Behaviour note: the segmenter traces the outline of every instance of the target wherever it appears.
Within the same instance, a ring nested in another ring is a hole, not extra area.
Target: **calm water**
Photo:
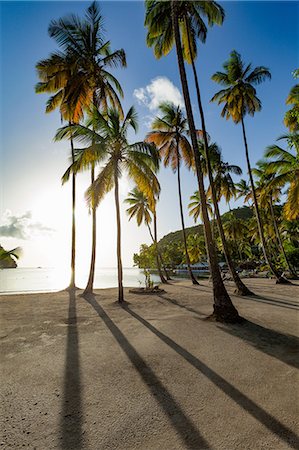
[[[69,284],[69,274],[62,269],[46,268],[17,268],[15,269],[4,269],[0,270],[0,293],[38,292],[58,291],[64,289]],[[95,275],[94,288],[106,288],[117,287],[117,268],[100,268],[95,270]],[[123,273],[123,281],[125,287],[135,287],[144,286],[144,276],[143,271],[137,268],[124,268]],[[89,273],[83,273],[77,275],[77,286],[81,288],[85,287]],[[154,283],[159,282],[159,277],[153,273],[152,278]]]

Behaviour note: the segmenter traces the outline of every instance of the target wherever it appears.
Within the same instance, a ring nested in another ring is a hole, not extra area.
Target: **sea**
[[[70,276],[64,269],[58,268],[17,268],[13,269],[0,269],[0,294],[32,293],[45,292],[52,292],[59,291],[66,288],[69,284]],[[117,287],[117,268],[96,268],[95,272],[94,287],[96,289]],[[134,268],[123,268],[123,285],[126,287],[145,287],[145,277],[142,269]],[[88,273],[78,273],[76,283],[78,287],[84,289],[88,278]],[[151,274],[151,278],[155,285],[160,282],[157,274]]]

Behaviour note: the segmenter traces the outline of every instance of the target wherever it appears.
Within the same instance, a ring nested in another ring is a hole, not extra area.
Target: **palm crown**
[[[224,104],[221,115],[227,119],[231,118],[235,123],[239,123],[243,119],[246,114],[253,116],[255,112],[261,110],[261,103],[256,95],[256,91],[254,85],[259,84],[266,79],[270,79],[271,75],[267,67],[259,66],[251,70],[251,64],[245,65],[241,58],[240,54],[235,51],[231,52],[229,60],[223,64],[224,72],[216,72],[212,77],[213,80],[225,87],[214,95],[211,101],[216,101],[220,104]]]
[[[183,160],[188,167],[191,167],[193,160],[192,148],[186,136],[187,132],[187,121],[182,112],[180,107],[168,102],[164,102],[159,105],[159,109],[163,115],[154,119],[151,126],[153,130],[147,134],[146,141],[154,143],[158,147],[160,154],[164,161],[164,165],[166,168],[169,164],[174,171],[176,171],[181,159]]]
[[[267,173],[275,175],[270,186],[282,187],[289,184],[287,201],[284,208],[286,217],[289,220],[299,219],[299,132],[282,136],[277,140],[282,140],[287,141],[288,149],[286,150],[277,145],[273,145],[268,147],[265,152],[265,158],[275,158],[275,160],[269,161],[266,165]]]
[[[209,26],[216,24],[221,25],[224,18],[224,11],[220,5],[214,1],[176,1],[176,6],[178,14],[183,50],[184,59],[189,63],[196,58],[197,51],[196,38],[205,43],[207,33],[207,26],[204,20],[205,18]],[[146,0],[146,9],[145,24],[148,28],[148,32],[146,40],[149,47],[153,47],[155,56],[159,58],[169,53],[174,45],[174,33],[171,16],[171,1]]]
[[[40,61],[37,65],[38,74],[41,81],[36,88],[37,92],[55,92],[48,106],[48,110],[62,101],[63,112],[72,111],[74,122],[79,121],[83,114],[83,109],[94,103],[106,110],[108,103],[122,113],[122,109],[118,95],[123,96],[121,86],[115,77],[108,71],[109,67],[126,66],[125,52],[121,49],[114,52],[110,51],[110,42],[104,40],[101,14],[98,6],[94,1],[87,10],[84,21],[76,16],[73,16],[52,21],[49,27],[49,35],[55,39],[63,52],[53,54],[46,60]]]

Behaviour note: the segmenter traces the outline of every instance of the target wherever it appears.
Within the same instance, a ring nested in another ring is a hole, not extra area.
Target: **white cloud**
[[[21,215],[16,216],[12,215],[11,211],[7,210],[3,216],[3,223],[0,227],[0,236],[4,237],[8,237],[22,239],[24,240],[36,235],[52,233],[54,230],[46,226],[41,223],[32,220],[32,214],[30,210]]]
[[[160,103],[167,101],[171,102],[183,108],[184,104],[182,96],[179,90],[167,77],[160,76],[153,79],[146,87],[142,87],[134,90],[133,95],[139,102],[147,107],[152,111],[157,110]]]

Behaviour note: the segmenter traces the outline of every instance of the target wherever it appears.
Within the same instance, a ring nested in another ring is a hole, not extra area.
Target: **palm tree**
[[[278,140],[283,140],[287,142],[288,149],[286,150],[277,145],[270,146],[266,149],[264,157],[269,158],[276,158],[276,160],[267,162],[266,169],[268,174],[273,174],[274,176],[270,186],[283,187],[289,185],[287,192],[287,200],[284,209],[285,216],[287,220],[299,220],[299,132],[296,132],[281,136]]]
[[[236,124],[241,122],[242,127],[246,158],[251,187],[252,192],[261,244],[265,260],[276,279],[277,283],[287,282],[276,269],[268,256],[262,222],[257,199],[250,161],[244,122],[246,114],[253,116],[256,112],[261,110],[261,103],[256,95],[255,84],[259,84],[265,80],[271,78],[271,74],[267,68],[262,66],[257,67],[251,71],[251,64],[245,65],[241,58],[240,54],[235,51],[231,52],[229,60],[223,64],[224,72],[217,72],[211,77],[214,81],[225,87],[214,95],[211,101],[216,101],[220,104],[224,104],[221,114],[222,117],[231,118]]]
[[[236,286],[236,294],[244,296],[253,294],[247,287],[240,278],[235,268],[226,240],[218,204],[223,195],[228,203],[232,197],[236,195],[236,189],[230,173],[241,175],[242,171],[239,166],[229,164],[224,162],[221,155],[221,150],[216,143],[210,143],[210,136],[207,137],[208,149],[208,159],[206,158],[205,147],[205,139],[198,139],[198,145],[199,151],[202,156],[204,174],[208,175],[210,183],[207,194],[212,198],[217,225],[224,255],[229,269]]]
[[[185,250],[186,260],[190,278],[195,285],[199,284],[191,270],[189,254],[188,253],[184,219],[181,186],[181,177],[180,173],[181,165],[182,160],[189,169],[192,165],[193,161],[193,153],[189,142],[186,136],[187,131],[187,121],[184,116],[180,107],[168,102],[164,102],[159,105],[160,112],[162,113],[162,117],[156,117],[151,126],[153,131],[149,132],[146,137],[146,142],[152,142],[157,146],[164,161],[165,168],[170,165],[173,171],[177,173],[178,191],[180,212],[182,228],[182,233]]]
[[[258,177],[257,189],[256,190],[259,202],[260,207],[265,211],[269,210],[278,245],[287,266],[292,276],[296,277],[297,275],[293,267],[291,266],[284,248],[280,232],[278,226],[274,207],[275,203],[280,200],[281,194],[281,187],[276,184],[273,185],[273,181],[275,180],[275,173],[267,172],[268,166],[268,162],[264,160],[257,162],[257,168],[253,169],[253,172],[256,177]]]
[[[290,132],[294,132],[299,131],[299,84],[298,84],[294,86],[293,86],[287,98],[286,103],[288,105],[292,105],[292,108],[286,112],[284,120],[285,126],[289,128]]]
[[[71,109],[68,104],[68,96],[71,86],[75,81],[76,76],[75,63],[75,59],[69,55],[61,53],[52,53],[48,59],[39,61],[36,65],[38,76],[41,81],[35,85],[35,93],[49,93],[53,94],[48,100],[46,106],[46,113],[50,113],[59,107],[61,119],[66,120],[70,125],[77,122],[82,118],[84,102],[82,98],[78,97],[76,102]],[[72,216],[71,259],[71,276],[69,289],[76,289],[75,278],[76,234],[75,212],[76,190],[75,173],[72,176]],[[72,161],[74,164],[74,149],[72,136],[70,138],[71,154]]]
[[[156,254],[156,260],[158,272],[162,283],[165,283],[166,281],[161,270],[161,266],[162,260],[158,247],[157,237],[154,236],[151,229],[152,215],[156,216],[155,211],[156,210],[155,199],[150,199],[137,187],[136,187],[129,193],[129,197],[124,202],[131,206],[126,210],[130,221],[134,216],[136,219],[138,227],[144,222],[148,229],[149,233],[154,245]]]
[[[114,188],[117,228],[117,252],[118,274],[118,299],[119,303],[124,303],[123,284],[123,277],[121,251],[121,229],[119,195],[119,179],[125,171],[143,193],[149,197],[154,193],[159,192],[160,186],[155,174],[159,166],[159,156],[154,146],[144,142],[137,142],[133,144],[129,144],[127,136],[130,126],[136,133],[137,129],[137,114],[132,106],[122,122],[121,115],[116,109],[110,109],[105,117],[99,115],[99,131],[94,133],[91,142],[95,142],[99,141],[101,146],[104,146],[107,155],[107,159],[98,176],[87,191],[86,195],[87,201],[96,207],[106,194]],[[87,134],[87,140],[90,140],[90,134]]]
[[[201,220],[202,220],[202,208],[200,199],[199,190],[195,191],[193,195],[190,196],[190,202],[188,205],[189,212],[189,216],[193,217],[195,224],[200,216]],[[212,202],[208,197],[206,203],[209,216],[212,217],[213,213],[213,211]]]
[[[18,267],[17,266],[15,259],[19,259],[20,256],[22,251],[20,247],[17,247],[11,250],[5,250],[0,244],[0,268]]]
[[[202,29],[202,25],[201,12],[212,2],[197,2],[193,1],[185,2],[177,2],[173,0],[170,2],[162,2],[155,0],[148,0],[146,3],[146,13],[145,24],[148,28],[147,44],[154,47],[156,56],[159,56],[156,51],[159,46],[161,50],[161,55],[169,53],[175,42],[178,65],[189,127],[192,146],[194,154],[195,164],[202,206],[203,218],[205,230],[206,243],[213,285],[214,303],[214,311],[213,315],[217,320],[227,322],[234,322],[240,320],[237,310],[233,305],[224,285],[218,264],[216,252],[207,211],[206,200],[200,156],[197,150],[197,138],[186,73],[184,62],[184,58],[180,30],[180,14],[179,7],[184,6],[192,6],[197,14],[195,22],[200,25],[198,29]]]
[[[242,179],[239,182],[235,184],[237,191],[237,199],[244,197],[244,201],[248,203],[249,205],[249,201],[252,197],[252,195],[249,183],[246,180]]]
[[[69,55],[76,60],[76,81],[72,83],[70,91],[67,98],[68,105],[71,107],[76,104],[78,95],[84,99],[85,107],[92,108],[92,105],[97,108],[101,108],[103,114],[107,109],[109,103],[111,107],[118,109],[122,118],[123,114],[122,109],[118,95],[124,96],[120,85],[116,78],[108,71],[110,67],[126,66],[125,52],[121,49],[113,52],[110,49],[110,42],[104,40],[103,27],[103,19],[97,3],[93,2],[87,9],[84,21],[76,16],[66,17],[57,21],[53,20],[49,27],[49,33],[57,42],[60,47]],[[96,251],[96,208],[92,204],[92,244],[90,270],[87,284],[85,289],[83,295],[91,293],[93,289]],[[91,184],[95,179],[95,167],[93,163],[91,165]]]

